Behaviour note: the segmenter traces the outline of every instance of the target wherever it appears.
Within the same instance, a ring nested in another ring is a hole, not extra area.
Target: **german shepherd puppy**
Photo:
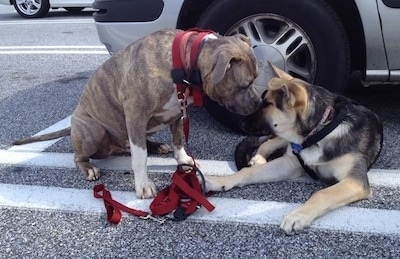
[[[267,92],[263,94],[263,104],[261,108],[247,118],[244,127],[249,133],[258,134],[259,138],[251,137],[245,140],[238,147],[236,151],[236,162],[240,170],[237,174],[222,177],[210,176],[205,177],[207,191],[227,191],[234,187],[239,187],[251,184],[271,182],[298,178],[306,172],[315,177],[332,184],[330,186],[315,193],[306,202],[283,218],[280,227],[287,235],[298,234],[311,224],[314,219],[334,209],[356,201],[369,198],[372,194],[367,176],[367,172],[376,160],[381,150],[383,137],[382,125],[379,119],[373,112],[349,99],[332,93],[321,87],[310,84],[302,80],[294,78],[278,68],[270,64],[276,76],[269,81]],[[273,160],[266,161],[274,151],[281,148],[287,149],[283,155]],[[260,145],[254,156],[249,155],[251,148]],[[240,168],[249,157],[248,167]]]

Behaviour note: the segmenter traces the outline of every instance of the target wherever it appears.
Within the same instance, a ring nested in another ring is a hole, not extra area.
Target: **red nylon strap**
[[[172,57],[173,65],[174,69],[183,69],[187,75],[189,71],[194,69],[198,69],[197,64],[197,59],[200,49],[201,44],[204,37],[210,33],[210,31],[202,31],[193,30],[189,31],[183,31],[178,33],[175,38],[173,43],[172,50]],[[202,101],[203,93],[200,85],[191,88],[191,94],[193,97],[194,105],[199,106],[203,105]],[[186,63],[186,54],[187,44],[189,40],[193,35],[194,37],[190,52],[190,66],[185,65]],[[179,95],[183,93],[184,87],[183,83],[181,84],[177,84],[178,97],[181,98]]]
[[[196,175],[196,171],[192,170],[188,172],[179,169],[172,175],[172,184],[161,191],[149,206],[154,216],[155,215],[164,215],[169,213],[176,209],[180,205],[186,207],[186,214],[192,214],[197,208],[198,203],[203,206],[209,211],[212,211],[215,207],[202,195],[201,191],[201,187]],[[181,202],[182,197],[189,200],[186,202]]]
[[[184,207],[186,215],[190,215],[201,205],[209,211],[211,212],[215,207],[201,194],[201,187],[195,171],[194,169],[189,172],[187,172],[179,168],[172,176],[172,184],[160,191],[150,205],[151,215],[155,216],[163,216],[173,211],[178,208],[178,206]],[[104,184],[99,184],[94,187],[94,198],[103,199],[107,214],[107,219],[110,223],[117,224],[121,221],[122,216],[121,211],[124,211],[138,217],[144,217],[151,216],[148,212],[143,211],[130,208],[112,199],[111,193],[105,188]],[[181,199],[188,200],[183,202]]]
[[[107,214],[107,219],[110,223],[117,224],[119,223],[122,217],[121,210],[136,216],[139,217],[145,217],[149,215],[149,213],[131,208],[128,207],[112,199],[111,193],[105,188],[104,184],[99,184],[94,187],[94,197],[96,198],[103,199]]]

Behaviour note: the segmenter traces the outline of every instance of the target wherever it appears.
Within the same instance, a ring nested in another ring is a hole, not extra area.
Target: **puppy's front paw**
[[[148,199],[152,198],[156,196],[157,192],[155,185],[152,181],[148,181],[141,183],[136,183],[135,181],[135,186],[136,194],[139,199]]]
[[[233,188],[232,184],[231,186],[226,180],[225,182],[225,177],[211,176],[204,176],[206,189],[206,192],[213,191],[227,191]]]
[[[258,154],[254,155],[248,163],[248,165],[252,166],[256,166],[264,164],[268,163],[267,162],[267,161],[262,155]]]
[[[309,227],[313,219],[308,213],[304,212],[300,208],[293,211],[286,216],[284,218],[280,226],[281,229],[288,235],[292,235],[301,233],[305,228]]]
[[[86,162],[76,161],[76,164],[83,174],[85,179],[89,181],[91,181],[98,180],[100,177],[100,169],[96,167],[88,162]]]

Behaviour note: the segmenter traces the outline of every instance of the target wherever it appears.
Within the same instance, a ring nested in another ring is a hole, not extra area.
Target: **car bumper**
[[[170,0],[166,1],[160,0],[96,0],[93,4],[93,8],[98,9],[93,15],[100,40],[106,47],[111,54],[121,50],[129,44],[141,38],[146,35],[158,30],[166,28],[176,28],[177,20],[184,0]]]
[[[0,4],[5,5],[11,5],[10,0],[0,0]]]

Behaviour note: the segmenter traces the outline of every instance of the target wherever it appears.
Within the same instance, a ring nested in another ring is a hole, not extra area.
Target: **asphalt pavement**
[[[184,222],[167,221],[163,224],[125,214],[120,224],[114,225],[107,222],[102,202],[92,197],[92,187],[102,181],[113,194],[127,204],[146,210],[149,202],[135,199],[128,155],[97,162],[103,170],[101,180],[87,183],[73,165],[71,144],[68,138],[49,144],[18,148],[11,146],[13,140],[38,133],[51,126],[63,127],[76,105],[83,87],[96,68],[110,56],[99,41],[90,12],[72,16],[64,11],[50,12],[47,18],[31,20],[22,19],[12,9],[0,5],[0,214],[0,258],[400,258],[400,130],[399,109],[400,87],[389,85],[355,90],[346,94],[375,111],[383,121],[385,134],[384,147],[380,157],[369,174],[374,194],[370,200],[360,201],[318,219],[305,233],[288,237],[279,228],[280,220],[288,210],[306,201],[311,194],[327,186],[306,177],[299,180],[248,186],[213,195],[209,200],[217,205],[216,211],[209,213],[202,208]],[[244,137],[219,124],[202,108],[191,107],[190,147],[195,157],[201,162],[205,174],[234,174],[233,149]],[[171,154],[162,156],[152,156],[149,160],[150,175],[159,190],[168,185],[175,165]],[[164,130],[151,137],[157,141],[170,142],[168,130]]]

